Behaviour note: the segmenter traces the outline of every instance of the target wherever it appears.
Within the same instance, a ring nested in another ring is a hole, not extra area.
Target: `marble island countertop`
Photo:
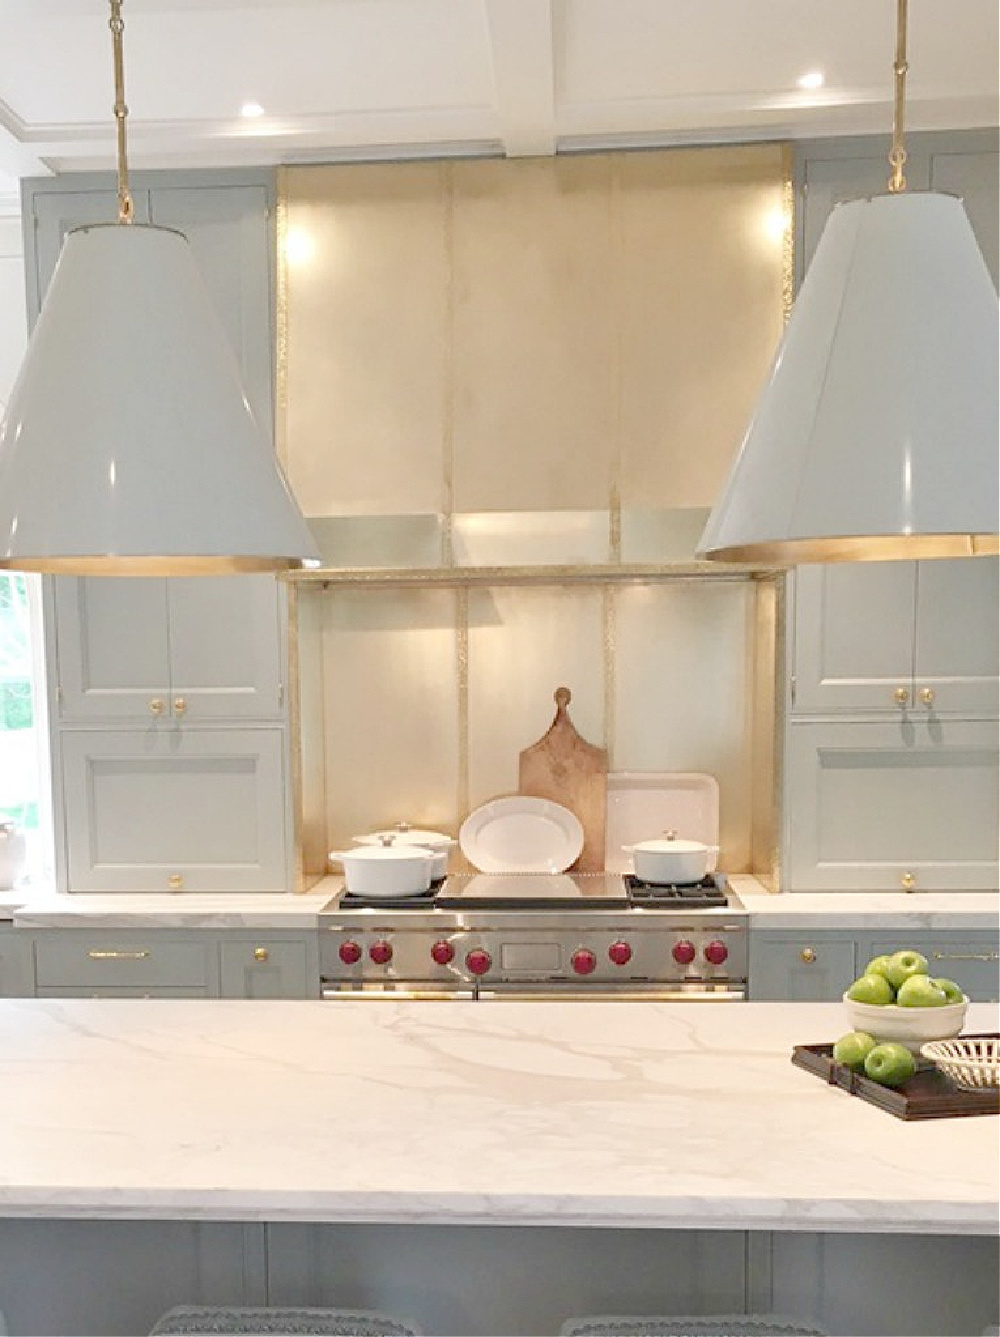
[[[832,1039],[846,1028],[840,1004],[707,1004],[511,1002],[277,1002],[60,999],[0,1001],[0,1216],[498,1224],[988,1234],[997,1229],[998,1139],[995,1117],[905,1123],[791,1065],[792,1045]],[[968,1029],[996,1029],[998,1008],[973,1004]]]

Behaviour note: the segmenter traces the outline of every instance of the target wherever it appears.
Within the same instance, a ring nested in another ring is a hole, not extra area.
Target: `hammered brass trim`
[[[444,204],[443,243],[446,258],[445,273],[445,320],[447,332],[444,349],[442,422],[443,426],[441,498],[442,515],[441,534],[441,563],[446,566],[453,564],[455,461],[454,425],[455,415],[455,363],[454,354],[455,332],[454,267],[454,192],[453,171],[450,163],[443,167],[443,200]]]
[[[274,425],[276,453],[281,464],[287,471],[288,459],[288,367],[289,289],[286,245],[288,230],[288,168],[280,167],[277,172],[276,198],[276,312],[275,415]]]
[[[783,325],[788,323],[794,302],[795,256],[795,223],[794,154],[791,144],[785,142],[782,146],[782,179],[781,206],[783,218],[781,292]]]
[[[615,591],[607,586],[602,592],[602,632],[603,654],[604,705],[603,745],[607,753],[608,769],[613,769],[614,742],[616,735],[616,709],[617,611]]]
[[[679,564],[487,566],[416,568],[321,568],[283,573],[282,579],[293,584],[321,584],[324,588],[341,586],[374,587],[427,587],[450,588],[489,586],[596,586],[635,583],[662,583],[672,581],[746,581],[774,575],[774,569],[754,565],[716,564],[709,561]]]
[[[458,747],[457,810],[460,814],[468,813],[470,805],[470,768],[469,745],[470,728],[469,713],[469,592],[467,588],[457,588],[455,594],[457,732]]]

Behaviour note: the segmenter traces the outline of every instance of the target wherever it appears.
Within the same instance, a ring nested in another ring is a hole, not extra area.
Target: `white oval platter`
[[[571,866],[581,853],[584,841],[583,827],[573,812],[551,801],[522,795],[510,795],[491,800],[473,811],[462,824],[459,833],[459,843],[463,853],[473,867],[484,873],[561,873]]]

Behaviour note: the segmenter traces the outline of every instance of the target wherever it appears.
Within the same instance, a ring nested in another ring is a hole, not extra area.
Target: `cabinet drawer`
[[[215,994],[217,973],[217,945],[213,940],[191,941],[161,938],[158,933],[125,934],[109,931],[37,936],[35,946],[35,973],[39,996],[46,987],[78,986],[146,989],[154,987],[191,988]]]
[[[310,954],[306,941],[278,941],[270,939],[255,939],[251,941],[224,940],[221,944],[221,993],[223,997],[262,998],[297,998],[316,997],[319,989],[318,961],[314,961],[310,978]]]
[[[141,985],[119,986],[103,986],[77,985],[58,987],[50,986],[36,990],[36,996],[42,998],[84,997],[89,998],[175,998],[179,999],[206,998],[216,996],[207,987],[191,985],[183,986],[152,986],[146,987]]]
[[[916,933],[902,929],[889,934],[884,933],[867,937],[859,942],[859,971],[872,957],[904,949],[918,950],[928,959],[928,971],[932,976],[953,979],[973,1002],[1000,1002],[1000,942],[995,932],[951,937],[948,933]]]

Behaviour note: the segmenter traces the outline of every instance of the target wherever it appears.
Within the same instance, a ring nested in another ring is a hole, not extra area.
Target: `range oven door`
[[[401,982],[356,983],[323,981],[321,996],[324,1000],[452,1001],[627,1001],[704,1003],[745,1001],[746,987],[737,983],[722,985],[648,984],[602,986],[598,984],[584,986],[554,982],[519,982],[477,986],[442,987],[439,983]]]

